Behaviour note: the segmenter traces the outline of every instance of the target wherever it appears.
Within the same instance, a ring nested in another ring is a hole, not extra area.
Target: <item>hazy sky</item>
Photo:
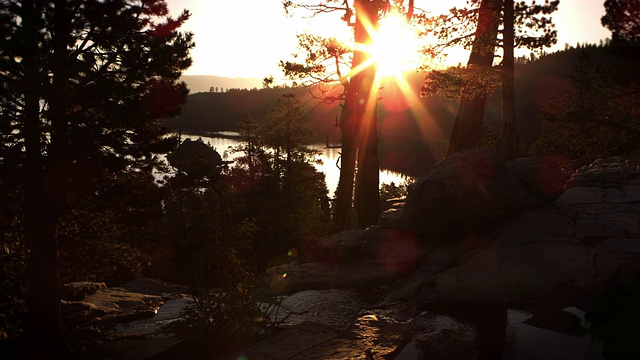
[[[324,14],[312,19],[297,16],[292,18],[286,18],[280,0],[167,0],[172,14],[177,14],[186,8],[193,14],[183,29],[194,32],[196,47],[192,52],[194,63],[186,73],[192,75],[213,75],[231,77],[253,77],[262,78],[272,74],[278,79],[281,75],[277,66],[279,60],[289,59],[296,46],[296,34],[305,30],[326,35],[329,29],[336,35],[344,32],[346,27],[337,14]],[[600,18],[604,13],[603,0],[561,0],[558,12],[554,17],[559,36],[557,48],[563,48],[565,43],[574,45],[578,42],[596,43],[609,36],[609,32],[600,25]],[[416,6],[424,8],[437,4],[442,8],[443,0],[416,0]],[[446,2],[446,8],[462,2],[454,0]]]

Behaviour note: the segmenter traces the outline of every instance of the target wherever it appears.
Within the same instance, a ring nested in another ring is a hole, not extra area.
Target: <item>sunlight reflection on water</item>
[[[324,173],[330,197],[334,195],[338,183],[340,170],[336,165],[339,159],[339,148],[326,148],[325,144],[315,144],[310,147],[320,152],[318,158],[322,162],[313,164],[317,170]],[[226,137],[207,136],[191,135],[182,134],[182,142],[185,139],[195,140],[200,139],[206,144],[208,144],[216,150],[222,156],[223,160],[231,161],[242,155],[234,152],[230,149],[240,144],[239,140],[229,137],[238,136],[238,133],[227,131],[218,133]],[[380,183],[389,183],[393,182],[397,185],[404,183],[406,176],[402,173],[381,169],[380,174]]]

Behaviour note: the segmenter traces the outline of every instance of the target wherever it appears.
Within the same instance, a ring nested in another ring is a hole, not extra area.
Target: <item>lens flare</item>
[[[372,35],[373,41],[369,50],[373,60],[377,65],[377,71],[380,76],[385,77],[403,77],[403,72],[416,69],[420,65],[419,46],[418,36],[410,27],[407,23],[404,15],[396,12],[391,12],[381,19],[377,31]]]

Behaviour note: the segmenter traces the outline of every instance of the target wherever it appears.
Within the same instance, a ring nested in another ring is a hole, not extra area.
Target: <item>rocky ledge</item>
[[[269,269],[262,284],[268,293],[286,295],[283,309],[292,314],[281,331],[239,354],[254,358],[300,359],[304,358],[421,359],[461,358],[468,359],[495,358],[511,359],[532,358],[560,359],[575,358],[600,359],[601,344],[585,335],[584,311],[588,302],[605,294],[618,278],[640,279],[640,158],[611,158],[574,170],[551,159],[526,159],[507,163],[490,149],[477,149],[456,155],[435,166],[428,174],[411,186],[406,199],[398,199],[381,215],[378,227],[342,232],[320,242],[309,262],[297,261]]]
[[[146,359],[161,353],[182,341],[180,337],[169,329],[169,325],[184,318],[185,312],[193,303],[192,299],[186,295],[186,287],[154,279],[138,278],[118,287],[109,288],[103,283],[81,282],[65,284],[62,288],[63,299],[61,310],[65,324],[69,332],[69,338],[78,352],[77,356],[81,359],[95,359],[126,360]]]

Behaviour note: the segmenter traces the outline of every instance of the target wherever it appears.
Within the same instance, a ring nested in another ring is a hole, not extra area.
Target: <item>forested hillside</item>
[[[260,87],[262,80],[255,78],[234,78],[206,75],[182,75],[180,79],[188,84],[191,93],[206,92],[212,90],[216,92],[224,92],[232,88],[243,88],[250,89]]]
[[[421,97],[419,107],[408,108],[408,99],[419,96],[424,74],[416,73],[409,75],[410,94],[403,93],[399,85],[391,81],[384,83],[378,91],[380,146],[383,167],[417,174],[442,157],[448,143],[448,139],[457,109],[457,102],[436,96]],[[181,116],[167,121],[169,127],[192,133],[202,133],[226,130],[237,130],[240,121],[249,116],[260,122],[266,121],[273,105],[283,94],[294,93],[309,112],[318,142],[340,143],[340,134],[336,124],[340,109],[339,102],[325,102],[312,96],[319,93],[318,89],[298,87],[294,88],[278,87],[267,89],[230,89],[223,92],[202,92],[189,95],[187,103]],[[620,60],[607,46],[586,45],[546,55],[533,61],[520,60],[516,67],[516,92],[517,126],[520,137],[528,145],[540,135],[540,111],[544,109],[552,98],[561,96],[569,87],[569,77],[582,51],[588,53],[595,63],[607,68],[615,68]],[[498,135],[501,118],[501,93],[499,88],[488,100],[484,122]],[[186,79],[188,86],[191,79]]]

